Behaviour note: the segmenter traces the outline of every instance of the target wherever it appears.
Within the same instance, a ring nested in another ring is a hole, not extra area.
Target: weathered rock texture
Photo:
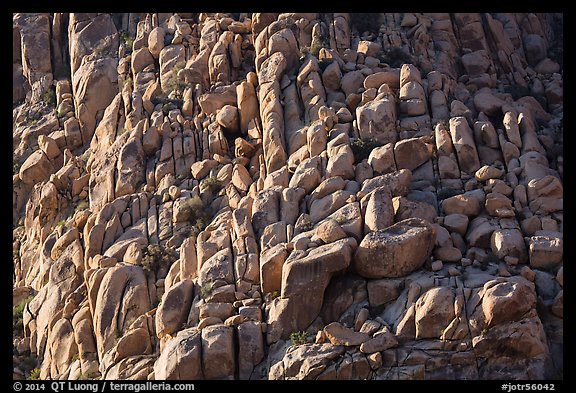
[[[445,14],[251,13],[45,13],[13,15],[13,225],[14,379],[38,373],[41,379],[544,379],[563,375],[563,15],[534,13]]]

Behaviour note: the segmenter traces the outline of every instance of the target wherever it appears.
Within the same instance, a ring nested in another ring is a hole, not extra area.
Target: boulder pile
[[[13,13],[13,379],[327,379],[545,379],[563,376],[563,111],[562,14],[522,13],[393,13],[371,14],[327,13]]]

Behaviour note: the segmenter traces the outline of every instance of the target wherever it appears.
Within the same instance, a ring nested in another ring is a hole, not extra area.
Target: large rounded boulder
[[[392,278],[405,276],[421,267],[430,256],[434,246],[436,236],[433,228],[428,221],[416,218],[410,218],[399,222],[385,229],[372,232],[365,236],[355,253],[353,261],[353,266],[357,273],[366,278]]]

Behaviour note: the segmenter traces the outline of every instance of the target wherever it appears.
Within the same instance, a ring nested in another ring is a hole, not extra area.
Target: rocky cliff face
[[[14,378],[84,379],[537,379],[563,377],[563,115],[562,14],[329,14],[305,13],[199,14],[53,14],[13,14],[13,234]]]

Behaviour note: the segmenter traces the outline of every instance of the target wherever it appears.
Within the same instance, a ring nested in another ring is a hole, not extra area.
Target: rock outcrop
[[[474,379],[537,380],[563,377],[563,14],[532,13],[110,13],[13,13],[13,378],[166,380],[359,379]]]

